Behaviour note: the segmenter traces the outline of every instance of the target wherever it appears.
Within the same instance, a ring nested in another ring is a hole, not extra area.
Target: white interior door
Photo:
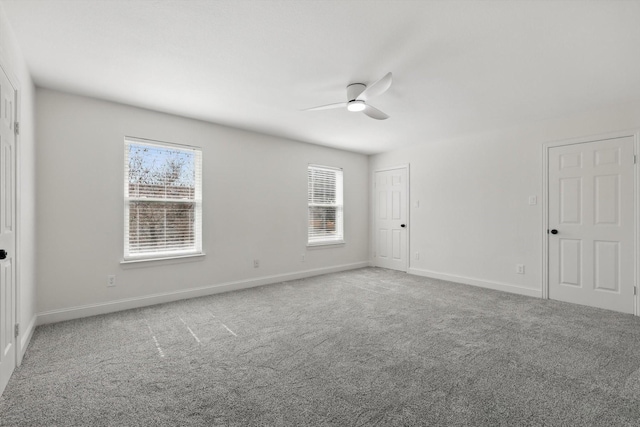
[[[16,294],[15,271],[15,199],[16,195],[15,176],[16,153],[15,146],[14,119],[14,106],[15,92],[4,72],[0,71],[0,395],[4,389],[16,365],[15,337],[14,330],[16,316],[15,311]]]
[[[549,171],[548,253],[549,257],[549,298],[633,314],[634,310],[634,146],[633,137],[625,137],[550,148],[548,161]]]
[[[400,168],[375,172],[375,223],[374,227],[375,233],[375,246],[374,257],[376,266],[404,271],[407,272],[408,262],[408,212],[408,201],[407,197],[408,191],[408,177],[407,168]]]

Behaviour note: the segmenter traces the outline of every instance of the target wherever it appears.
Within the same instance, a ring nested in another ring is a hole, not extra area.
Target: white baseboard
[[[369,266],[368,260],[361,262],[309,270],[224,283],[202,287],[164,293],[124,299],[104,303],[92,304],[42,312],[37,314],[37,324],[39,325],[75,319],[164,303],[249,288],[337,272],[361,268]]]
[[[22,331],[20,341],[19,356],[17,362],[18,367],[22,362],[25,353],[30,342],[36,327],[38,319],[38,315],[34,315],[24,330]]]
[[[455,282],[475,286],[506,292],[540,298],[542,297],[542,293],[541,289],[533,289],[497,282],[483,280],[460,276],[436,272],[422,269],[410,268],[407,273],[411,274]]]

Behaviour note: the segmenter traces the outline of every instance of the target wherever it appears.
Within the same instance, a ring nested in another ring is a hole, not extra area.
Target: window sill
[[[307,248],[318,248],[336,246],[342,246],[346,245],[344,240],[339,240],[341,241],[326,241],[310,243],[307,243]]]
[[[196,254],[181,255],[167,256],[163,257],[151,258],[129,259],[120,261],[120,263],[123,267],[126,266],[150,266],[158,264],[171,264],[185,262],[198,261],[205,257],[205,253],[194,253]]]

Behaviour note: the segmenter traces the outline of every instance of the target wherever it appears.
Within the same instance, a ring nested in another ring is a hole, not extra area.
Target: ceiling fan
[[[388,115],[365,102],[372,98],[381,95],[391,86],[392,80],[392,73],[390,72],[383,77],[368,87],[362,83],[355,83],[347,86],[347,101],[343,102],[314,107],[302,111],[309,111],[330,109],[346,107],[348,111],[355,112],[362,112],[373,119],[382,120],[389,118]]]

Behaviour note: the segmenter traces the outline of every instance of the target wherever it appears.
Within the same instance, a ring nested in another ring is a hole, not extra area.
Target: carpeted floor
[[[387,426],[623,426],[640,425],[640,319],[608,311],[509,294],[380,269],[369,268],[38,327],[21,366],[15,372],[0,402],[0,426],[250,426],[254,425]]]

